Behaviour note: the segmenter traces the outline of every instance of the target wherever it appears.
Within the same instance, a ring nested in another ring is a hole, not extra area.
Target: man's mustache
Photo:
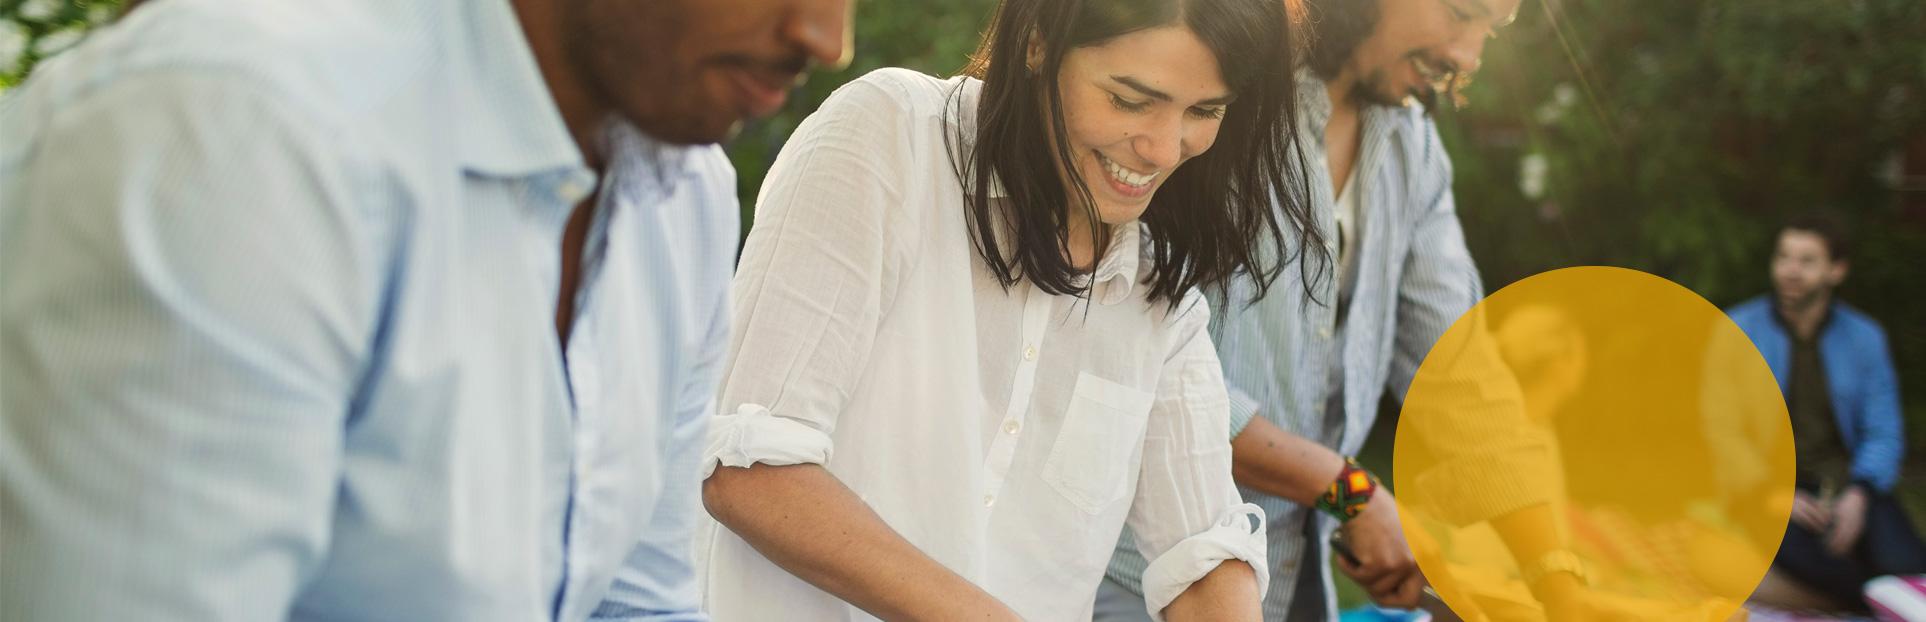
[[[795,52],[787,56],[773,60],[742,55],[732,55],[721,57],[717,63],[747,69],[755,73],[768,76],[790,76],[798,86],[804,81],[814,62],[807,54]]]

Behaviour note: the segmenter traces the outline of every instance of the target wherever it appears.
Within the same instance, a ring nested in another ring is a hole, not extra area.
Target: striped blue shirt
[[[1432,121],[1419,106],[1364,106],[1355,178],[1359,204],[1355,275],[1347,305],[1340,305],[1336,261],[1310,262],[1309,276],[1316,301],[1305,299],[1304,274],[1297,264],[1288,265],[1267,296],[1246,310],[1249,282],[1234,284],[1230,300],[1212,303],[1229,311],[1214,319],[1212,332],[1231,392],[1233,438],[1256,416],[1346,455],[1356,455],[1368,435],[1385,391],[1401,399],[1411,384],[1419,364],[1444,332],[1483,297],[1481,279],[1464,241],[1453,198],[1451,165]],[[1263,606],[1266,620],[1288,619],[1301,570],[1318,572],[1328,617],[1337,619],[1327,546],[1307,547],[1304,521],[1315,520],[1320,543],[1335,527],[1335,521],[1289,501],[1242,486],[1241,494],[1267,511],[1271,584]],[[1498,403],[1477,405],[1469,417],[1452,417],[1455,427],[1427,437],[1460,441],[1444,451],[1472,449],[1512,465],[1549,459],[1543,448],[1526,433],[1514,384]],[[1334,189],[1327,171],[1322,137],[1332,111],[1324,84],[1307,71],[1299,72],[1300,138],[1308,162],[1313,218],[1334,260],[1338,255]],[[1454,522],[1474,522],[1544,501],[1545,488],[1536,482],[1517,481],[1454,492]],[[1135,591],[1145,563],[1126,532],[1109,567],[1108,577]]]
[[[670,147],[616,121],[602,134],[610,164],[601,177],[583,164],[506,0],[171,0],[148,3],[49,63],[0,103],[0,619],[90,621],[698,619],[688,538],[700,507],[694,472],[726,342],[727,286],[738,229],[733,172],[718,147]],[[558,345],[555,318],[563,227],[574,205],[597,196],[568,347]]]

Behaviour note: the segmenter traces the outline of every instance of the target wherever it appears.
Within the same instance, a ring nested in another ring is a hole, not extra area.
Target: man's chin
[[[739,134],[743,124],[740,120],[722,121],[704,119],[684,123],[662,122],[637,125],[638,129],[659,141],[676,145],[693,146],[725,143],[735,138]]]
[[[1363,84],[1353,90],[1353,98],[1360,102],[1371,105],[1396,107],[1403,106],[1410,95],[1399,95],[1397,91],[1382,84],[1374,82]]]
[[[1804,309],[1816,302],[1818,298],[1817,293],[1806,293],[1808,294],[1797,295],[1775,294],[1776,300],[1781,308],[1790,309]]]

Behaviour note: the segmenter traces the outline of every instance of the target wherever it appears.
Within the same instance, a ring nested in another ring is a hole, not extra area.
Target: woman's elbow
[[[756,475],[751,468],[718,466],[707,479],[702,482],[701,489],[702,502],[706,511],[714,518],[725,525],[730,525],[742,500],[743,489],[747,487],[744,479],[754,479]]]

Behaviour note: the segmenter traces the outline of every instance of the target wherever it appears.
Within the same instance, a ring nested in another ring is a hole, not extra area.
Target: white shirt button
[[[1003,431],[1008,434],[1015,435],[1021,430],[1021,423],[1013,419],[1006,420],[1003,426]]]
[[[1037,355],[1037,349],[1033,346],[1026,346],[1023,355],[1024,361],[1034,361]]]
[[[581,171],[569,174],[559,182],[555,189],[555,193],[560,201],[572,205],[586,199],[592,192],[595,181],[595,174]]]
[[[995,500],[995,495],[985,495],[983,498],[983,502],[985,507],[993,507]]]
[[[1321,338],[1329,339],[1332,335],[1332,329],[1328,327],[1324,327],[1319,329],[1318,333]]]

